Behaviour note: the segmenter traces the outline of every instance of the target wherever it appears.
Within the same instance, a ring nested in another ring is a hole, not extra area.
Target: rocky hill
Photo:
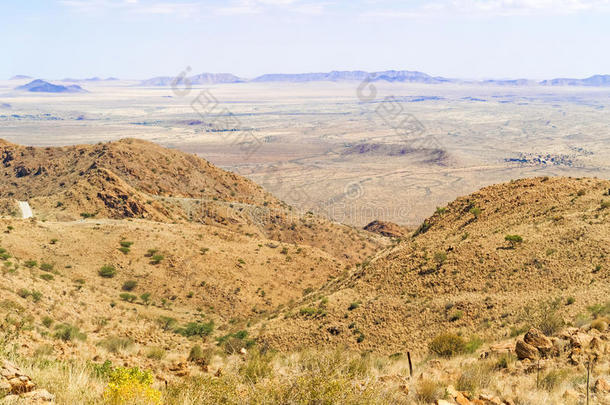
[[[53,84],[39,79],[37,79],[21,86],[16,87],[15,90],[22,91],[41,93],[78,93],[87,92],[83,88],[77,85],[70,85],[66,86]]]
[[[277,347],[290,348],[312,345],[329,345],[346,344],[357,349],[387,352],[425,351],[429,341],[440,332],[450,330],[495,338],[509,334],[511,328],[531,322],[532,317],[541,317],[555,304],[558,314],[567,321],[590,306],[604,304],[610,295],[610,181],[594,179],[550,178],[535,178],[487,187],[471,195],[457,199],[425,221],[413,236],[382,252],[340,280],[334,280],[279,315],[264,331],[262,340]]]

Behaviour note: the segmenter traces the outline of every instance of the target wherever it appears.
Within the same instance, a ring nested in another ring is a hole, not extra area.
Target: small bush
[[[28,290],[22,288],[17,291],[17,295],[18,295],[22,298],[27,299],[31,294],[32,293]]]
[[[464,391],[474,394],[481,388],[485,388],[490,384],[492,376],[492,371],[490,366],[486,363],[475,363],[464,367],[458,378],[456,385],[457,390]]]
[[[98,272],[99,275],[104,278],[112,278],[115,276],[117,272],[114,266],[110,265],[103,265]]]
[[[124,337],[113,336],[109,336],[98,343],[98,345],[104,348],[112,353],[118,353],[124,351],[133,347],[134,343],[130,338]]]
[[[451,322],[455,322],[461,319],[462,319],[463,315],[464,315],[463,311],[457,310],[450,315],[449,320]]]
[[[126,248],[130,248],[133,244],[133,242],[129,241],[121,241],[120,244],[120,246]]]
[[[164,256],[159,254],[156,254],[151,257],[151,263],[155,265],[157,265],[161,263],[164,259]]]
[[[40,265],[40,270],[49,272],[53,271],[54,267],[54,264],[43,262]]]
[[[126,291],[130,291],[134,290],[137,286],[138,285],[137,281],[133,280],[129,280],[125,282],[124,282],[122,286],[122,290]]]
[[[53,322],[53,319],[48,316],[44,316],[42,319],[42,323],[46,328],[50,328]]]
[[[151,294],[149,293],[144,293],[140,295],[140,298],[144,304],[148,305],[150,301]]]
[[[121,300],[132,303],[136,301],[137,297],[138,296],[128,293],[122,293],[118,296],[122,299]]]
[[[112,405],[133,404],[139,404],[156,405],[162,403],[161,396],[161,392],[151,387],[154,380],[151,373],[147,371],[140,371],[137,367],[129,368],[118,367],[111,372],[109,376],[109,382],[105,390],[103,395],[105,402]]]
[[[146,357],[150,359],[158,360],[162,360],[166,355],[166,350],[160,347],[151,347],[147,350],[146,355]]]
[[[209,365],[213,356],[213,352],[211,348],[203,349],[198,345],[196,345],[191,348],[188,358],[188,361],[197,363],[203,365]]]
[[[26,262],[25,260],[24,266],[28,268],[33,268],[37,266],[38,265],[37,261],[33,260],[27,260]]]
[[[598,318],[591,323],[591,328],[595,329],[601,332],[603,332],[608,328],[608,324],[604,319]]]
[[[160,316],[157,320],[157,322],[161,328],[162,330],[167,331],[172,330],[175,326],[177,324],[177,320],[175,318],[164,316]]]
[[[193,322],[187,323],[184,327],[176,329],[175,332],[183,336],[187,337],[198,336],[202,337],[210,335],[213,331],[214,327],[214,323],[211,319],[208,323]]]
[[[566,305],[571,305],[575,303],[575,298],[571,296],[569,297],[568,297],[566,301]]]
[[[475,218],[478,218],[482,212],[480,208],[476,207],[472,207],[469,211]]]
[[[553,391],[557,387],[567,378],[568,374],[567,370],[550,370],[540,381],[540,387],[548,391]]]
[[[33,299],[34,302],[39,302],[41,299],[43,295],[40,291],[34,290],[31,293],[31,295]]]
[[[506,235],[505,237],[505,241],[509,242],[510,246],[513,248],[518,244],[522,243],[523,242],[523,238],[519,235]]]
[[[78,327],[67,323],[63,323],[56,326],[55,331],[54,337],[66,341],[80,340],[82,341],[86,340],[86,335],[80,331]]]
[[[248,356],[245,364],[240,367],[239,372],[247,381],[254,383],[271,375],[273,368],[271,362],[273,360],[273,356],[271,352],[266,352],[264,353],[254,349]]]
[[[428,379],[422,379],[418,381],[415,390],[415,395],[417,400],[424,403],[436,403],[440,399],[444,398],[444,390],[440,382]]]
[[[44,273],[40,275],[40,278],[46,281],[50,281],[54,280],[54,276],[52,274],[46,273]]]
[[[348,310],[352,311],[353,310],[359,308],[359,307],[361,304],[360,300],[355,302],[353,302],[349,305]]]
[[[451,333],[443,333],[434,338],[429,344],[429,350],[433,353],[440,356],[449,358],[462,353],[465,351],[466,344],[465,340],[461,337],[455,334]]]
[[[482,346],[484,342],[482,339],[477,336],[472,336],[466,343],[464,350],[467,353],[473,353],[477,350]]]

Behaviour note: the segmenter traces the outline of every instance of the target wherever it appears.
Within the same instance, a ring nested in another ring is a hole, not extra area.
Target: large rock
[[[524,338],[524,342],[534,347],[539,350],[542,355],[548,355],[553,347],[553,342],[540,331],[538,329],[532,328],[525,334]]]
[[[4,360],[0,369],[0,396],[4,396],[5,401],[18,401],[23,404],[38,404],[54,402],[55,397],[47,391],[42,389],[37,390],[35,385],[28,376],[23,373],[19,368],[10,361]]]
[[[518,360],[522,360],[526,359],[535,360],[539,357],[539,353],[537,348],[527,343],[524,340],[520,339],[516,343],[515,350]]]
[[[599,378],[596,382],[594,386],[594,391],[597,393],[610,393],[610,383],[606,380],[603,378]]]

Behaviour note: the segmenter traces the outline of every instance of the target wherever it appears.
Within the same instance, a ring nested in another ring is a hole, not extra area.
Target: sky
[[[233,73],[247,78],[266,73],[292,73],[340,70],[418,70],[433,75],[464,79],[586,77],[596,74],[610,74],[610,0],[350,0],[346,1],[316,0],[0,0],[0,37],[2,41],[0,57],[0,79],[22,74],[48,79],[104,77],[112,76],[127,79],[142,79],[158,76],[175,76],[190,66],[191,72]]]

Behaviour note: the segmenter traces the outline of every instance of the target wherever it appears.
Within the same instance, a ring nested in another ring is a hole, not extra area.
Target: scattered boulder
[[[531,328],[524,336],[523,341],[529,345],[534,347],[544,356],[548,355],[553,347],[552,341],[547,337],[542,332],[535,328]]]
[[[515,351],[518,359],[521,360],[527,359],[534,360],[538,359],[539,353],[537,348],[527,343],[524,340],[520,339],[516,341]]]

